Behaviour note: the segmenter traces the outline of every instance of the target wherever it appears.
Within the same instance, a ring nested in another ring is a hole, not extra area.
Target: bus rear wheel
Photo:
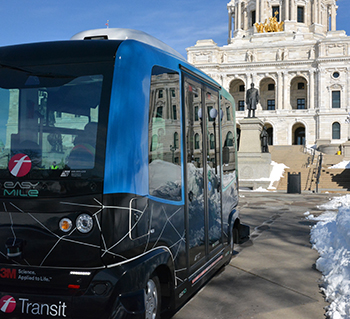
[[[146,314],[145,318],[148,319],[159,319],[160,317],[161,303],[161,296],[160,283],[159,278],[155,275],[153,275],[147,282],[145,293],[145,302]]]

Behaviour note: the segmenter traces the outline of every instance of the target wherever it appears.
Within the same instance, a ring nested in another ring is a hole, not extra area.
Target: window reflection
[[[150,98],[149,119],[149,194],[151,195],[171,200],[181,200],[181,172],[180,117],[179,113],[180,107],[179,80],[179,74],[174,71],[160,67],[154,67],[152,72]]]

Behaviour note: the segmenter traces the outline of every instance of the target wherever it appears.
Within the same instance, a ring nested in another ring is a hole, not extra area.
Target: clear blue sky
[[[73,35],[84,30],[99,28],[104,28],[108,19],[110,28],[130,28],[144,31],[158,38],[174,48],[186,57],[186,48],[194,45],[198,39],[212,39],[220,46],[227,44],[228,28],[228,17],[226,5],[230,0],[175,0],[171,1],[163,0],[80,0],[2,0],[0,4],[0,31],[1,29],[0,46],[21,43],[57,40],[67,40]],[[338,0],[337,30],[346,30],[347,35],[350,35],[350,0]]]

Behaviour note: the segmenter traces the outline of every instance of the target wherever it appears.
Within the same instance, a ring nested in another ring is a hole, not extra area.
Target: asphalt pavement
[[[322,283],[322,274],[316,270],[315,265],[318,255],[310,243],[310,229],[314,222],[306,220],[304,214],[307,210],[314,215],[321,214],[317,206],[328,201],[336,194],[293,194],[265,192],[240,192],[240,207],[241,221],[251,227],[251,239],[242,245],[235,245],[235,255],[225,270],[219,273],[186,304],[173,318],[178,319],[267,319],[318,319],[325,318],[325,308],[328,304],[324,300],[320,287]]]

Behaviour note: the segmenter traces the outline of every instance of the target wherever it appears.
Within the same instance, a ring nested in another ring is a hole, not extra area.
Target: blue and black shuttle
[[[184,58],[165,44],[142,32],[124,29],[102,29],[81,32],[68,41],[25,44],[0,48],[0,318],[150,318],[157,319],[164,313],[171,313],[186,302],[218,269],[230,261],[233,245],[249,235],[249,228],[241,224],[237,209],[238,191],[234,102],[230,94],[209,77],[186,62]]]

